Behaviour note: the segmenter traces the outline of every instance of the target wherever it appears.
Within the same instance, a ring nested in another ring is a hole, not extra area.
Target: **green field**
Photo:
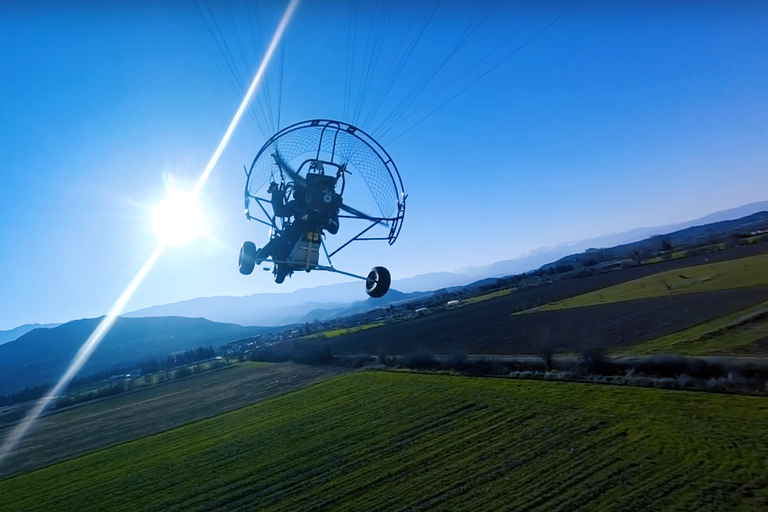
[[[759,342],[768,339],[768,301],[742,311],[715,319],[675,333],[622,350],[623,353],[645,354],[658,353],[670,353],[693,356],[718,355],[764,355],[768,350]]]
[[[308,385],[345,371],[341,368],[304,366],[285,363],[273,364],[243,362],[212,371],[147,387],[106,399],[86,403],[42,417],[31,431],[16,447],[0,467],[0,479],[65,460],[116,444],[123,443],[246,406]],[[0,428],[0,440],[8,434],[10,427]]]
[[[0,482],[0,511],[47,510],[428,510],[569,510],[581,507],[591,510],[644,509],[700,510],[704,509],[763,510],[768,502],[768,399],[595,385],[384,372],[360,372],[342,376],[248,407],[80,457]]]
[[[501,297],[508,295],[513,292],[513,288],[508,288],[464,299],[461,300],[465,304],[472,304]]]
[[[669,259],[673,259],[671,260],[683,258],[687,256],[687,251],[674,251],[665,258],[664,256],[657,256],[643,260],[642,264],[651,264],[660,263]],[[719,250],[718,246],[715,250]]]
[[[380,327],[384,325],[384,322],[374,322],[365,324],[344,328],[335,329],[311,334],[303,337],[305,339],[329,339],[344,335]]]
[[[737,259],[667,271],[616,285],[536,308],[537,311],[549,311],[570,308],[590,306],[637,299],[667,296],[673,294],[681,294],[741,288],[759,285],[768,285],[768,254]]]

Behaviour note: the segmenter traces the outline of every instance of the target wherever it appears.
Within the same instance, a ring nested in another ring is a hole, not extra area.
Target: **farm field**
[[[307,335],[302,338],[308,340],[327,339],[349,334],[356,332],[359,332],[380,327],[385,324],[382,322],[374,322],[365,324],[344,328],[333,329]]]
[[[763,302],[747,309],[706,322],[632,347],[629,352],[636,354],[669,353],[694,356],[725,355],[768,355],[768,302]]]
[[[0,511],[63,510],[403,510],[589,509],[764,510],[768,499],[768,399],[623,387],[388,372],[358,372],[334,378],[260,403],[0,481]]]
[[[373,330],[350,334],[322,342],[330,345],[336,354],[384,353],[393,355],[418,353],[449,354],[456,352],[497,355],[512,354],[537,354],[543,345],[560,352],[579,352],[594,348],[615,349],[652,340],[728,314],[734,313],[768,300],[768,286],[745,289],[679,295],[608,304],[586,308],[575,308],[519,315],[512,314],[523,292],[403,322],[388,324]]]
[[[768,255],[768,242],[734,248],[713,253],[688,257],[675,260],[629,268],[597,275],[558,281],[548,285],[529,290],[517,291],[508,296],[498,300],[507,300],[514,310],[523,310],[574,297],[631,281],[657,275],[664,272],[728,261],[755,256]]]
[[[226,368],[147,388],[78,406],[42,417],[31,432],[19,444],[0,467],[0,478],[24,472],[102,448],[129,441],[232,410],[314,383],[343,371],[336,368],[310,367],[286,364],[239,363]],[[0,428],[0,442],[10,431],[11,427]]]
[[[463,300],[462,302],[467,305],[476,303],[497,298],[505,296],[513,292],[513,290],[508,288],[472,297]]]
[[[583,307],[636,299],[658,297],[674,294],[682,294],[742,288],[759,285],[768,285],[768,254],[664,271],[660,273],[626,282],[539,307],[537,311],[550,311],[569,308]]]
[[[559,281],[549,285],[530,290],[526,290],[513,293],[510,299],[514,301],[516,309],[525,309],[567,299],[631,281],[657,275],[664,272],[728,261],[755,256],[768,255],[768,243],[760,243],[720,251],[619,270],[597,275]]]
[[[336,354],[383,353],[398,355],[419,353],[448,354],[456,352],[494,355],[537,354],[543,346],[562,352],[579,352],[595,348],[621,350],[631,345],[647,342],[745,309],[768,300],[768,286],[753,286],[748,288],[685,294],[671,294],[645,299],[604,304],[587,308],[569,308],[512,315],[538,305],[564,300],[642,278],[654,279],[663,272],[681,273],[680,269],[698,269],[697,265],[706,265],[752,257],[768,258],[768,244],[756,244],[722,251],[597,275],[560,281],[533,289],[511,292],[485,294],[484,300],[474,303],[465,299],[465,306],[398,323],[384,325],[374,330],[349,334],[320,342],[330,345]]]

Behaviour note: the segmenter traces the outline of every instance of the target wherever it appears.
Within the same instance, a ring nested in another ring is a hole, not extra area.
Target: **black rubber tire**
[[[391,276],[389,271],[385,267],[377,266],[372,269],[368,275],[366,281],[366,293],[373,298],[379,298],[384,296],[390,288],[391,282]]]
[[[246,240],[241,247],[239,257],[239,270],[241,274],[248,275],[252,273],[254,269],[256,261],[256,255],[257,251],[254,243]]]

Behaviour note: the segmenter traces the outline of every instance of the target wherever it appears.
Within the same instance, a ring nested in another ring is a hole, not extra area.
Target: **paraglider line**
[[[408,128],[395,137],[386,142],[387,145],[391,144],[414,128],[453,100],[478,82],[520,51],[540,35],[556,23],[579,4],[582,0],[578,0],[545,26],[521,44],[514,50],[477,78],[437,107],[413,124]]]
[[[230,124],[218,146],[195,186],[193,190],[196,194],[203,187],[222,153],[248,105],[262,79],[268,65],[284,33],[288,23],[300,0],[291,0],[282,18],[253,80]]]

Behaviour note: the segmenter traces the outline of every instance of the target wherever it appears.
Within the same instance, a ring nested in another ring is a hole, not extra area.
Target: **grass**
[[[130,441],[252,404],[271,397],[303,387],[344,371],[338,368],[312,367],[289,364],[274,364],[242,362],[217,370],[159,384],[112,397],[83,404],[45,416],[39,420],[31,431],[0,466],[0,479],[64,460],[113,445]],[[0,442],[11,429],[0,427]],[[26,410],[34,404],[27,403]]]
[[[759,285],[768,285],[768,254],[761,255],[661,272],[650,276],[622,283],[561,301],[538,307],[536,311],[545,311],[590,306],[636,299],[657,297],[670,295],[741,288]]]
[[[689,393],[636,388],[382,372],[360,372],[339,377],[251,406],[1,481],[0,511],[49,510],[404,510],[528,510],[707,509],[764,510],[768,497],[768,401],[763,398]]]
[[[476,303],[497,298],[511,294],[514,290],[512,288],[508,288],[484,294],[464,299],[461,300],[465,304],[472,304]]]
[[[745,310],[729,315],[724,316],[666,336],[630,347],[629,352],[636,354],[669,353],[692,356],[747,354],[765,352],[756,345],[761,340],[768,338],[768,302],[764,302]],[[621,353],[626,353],[628,349],[623,349]]]

